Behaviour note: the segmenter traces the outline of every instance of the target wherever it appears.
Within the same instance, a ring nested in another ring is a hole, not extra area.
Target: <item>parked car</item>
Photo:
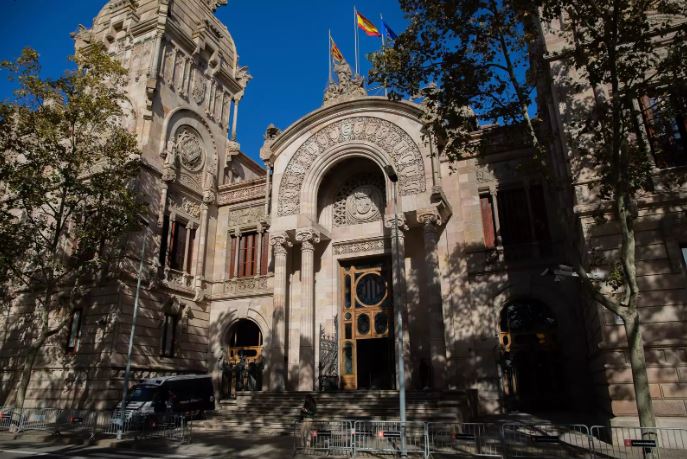
[[[181,375],[142,380],[130,390],[125,409],[126,419],[135,416],[146,416],[156,414],[183,414],[188,416],[197,415],[202,416],[205,412],[215,410],[215,399],[211,375]],[[115,412],[120,412],[121,402],[115,407]]]

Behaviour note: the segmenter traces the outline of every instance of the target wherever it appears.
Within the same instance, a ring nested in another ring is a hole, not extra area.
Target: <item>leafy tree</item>
[[[17,389],[16,404],[22,408],[33,368],[43,347],[67,328],[72,311],[84,300],[89,288],[117,273],[117,262],[123,254],[122,236],[135,229],[140,205],[136,199],[135,180],[139,167],[139,154],[135,137],[121,125],[123,86],[127,78],[126,71],[100,47],[88,47],[73,57],[76,69],[57,79],[42,79],[37,52],[26,48],[17,60],[0,64],[17,86],[14,99],[0,103],[0,188],[2,195],[0,202],[0,279],[5,295],[16,305],[30,305],[21,308],[20,323],[10,324],[21,331],[22,355],[19,367],[21,373]]]
[[[574,267],[584,287],[595,300],[622,319],[627,335],[640,425],[655,426],[649,389],[637,303],[639,288],[637,282],[635,226],[639,194],[651,190],[651,159],[646,135],[642,132],[637,101],[655,88],[681,95],[665,106],[673,110],[685,110],[687,4],[683,1],[657,0],[612,0],[608,2],[592,2],[585,0],[541,0],[534,2],[511,0],[400,0],[401,6],[411,20],[408,29],[400,35],[394,46],[373,56],[372,79],[390,86],[392,99],[411,94],[422,97],[427,109],[427,131],[437,139],[441,153],[453,161],[475,152],[469,119],[474,115],[480,123],[497,123],[503,126],[517,126],[542,164],[546,163],[544,130],[538,128],[528,115],[539,70],[545,67],[539,47],[539,13],[545,24],[564,16],[565,28],[559,33],[566,46],[559,57],[570,60],[580,78],[573,87],[573,99],[589,85],[594,89],[594,101],[586,106],[577,104],[582,113],[581,122],[568,125],[568,144],[597,174],[602,200],[599,205],[620,229],[622,247],[615,259],[605,259],[602,263],[616,267],[603,283],[589,275],[590,263],[577,246]],[[564,221],[572,222],[572,208],[556,206]]]
[[[591,2],[583,0],[542,0],[544,21],[562,20],[566,28],[554,30],[566,45],[560,52],[593,90],[594,102],[583,116],[573,117],[569,127],[568,143],[580,157],[594,167],[598,175],[600,196],[604,200],[599,209],[610,216],[619,229],[622,241],[619,253],[615,258],[603,260],[613,268],[604,290],[588,274],[581,262],[577,268],[578,274],[596,301],[621,318],[626,332],[637,407],[641,426],[655,427],[655,419],[649,388],[638,305],[639,289],[637,278],[635,225],[638,217],[638,196],[653,191],[651,172],[654,164],[646,134],[638,120],[642,119],[640,100],[656,94],[664,116],[675,120],[675,114],[687,112],[687,2],[671,0],[614,0],[606,2]]]

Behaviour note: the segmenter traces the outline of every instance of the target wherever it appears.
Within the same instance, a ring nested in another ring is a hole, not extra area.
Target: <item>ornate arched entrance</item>
[[[537,410],[558,408],[563,401],[561,395],[564,381],[561,376],[559,352],[557,342],[557,320],[549,308],[543,303],[530,299],[522,299],[507,303],[501,311],[499,323],[499,336],[501,356],[500,362],[503,373],[503,386],[506,404],[509,409],[528,410]]]
[[[231,376],[231,382],[223,385],[231,384],[232,390],[238,391],[247,390],[262,390],[262,375],[263,363],[262,359],[263,335],[258,325],[250,319],[240,319],[229,328],[227,335],[226,361],[229,367],[228,372]]]

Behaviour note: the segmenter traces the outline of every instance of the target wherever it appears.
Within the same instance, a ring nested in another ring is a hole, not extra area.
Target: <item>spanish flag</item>
[[[331,54],[335,61],[339,63],[344,61],[344,58],[341,52],[331,36],[330,37]]]
[[[379,31],[372,22],[356,11],[357,19],[357,26],[361,29],[369,36],[378,37],[382,37]]]

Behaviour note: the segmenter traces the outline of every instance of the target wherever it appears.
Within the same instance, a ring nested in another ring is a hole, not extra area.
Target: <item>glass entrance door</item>
[[[341,301],[340,364],[343,388],[350,390],[361,388],[390,389],[393,383],[393,354],[392,331],[393,305],[388,263],[379,261],[351,264],[340,268]]]

